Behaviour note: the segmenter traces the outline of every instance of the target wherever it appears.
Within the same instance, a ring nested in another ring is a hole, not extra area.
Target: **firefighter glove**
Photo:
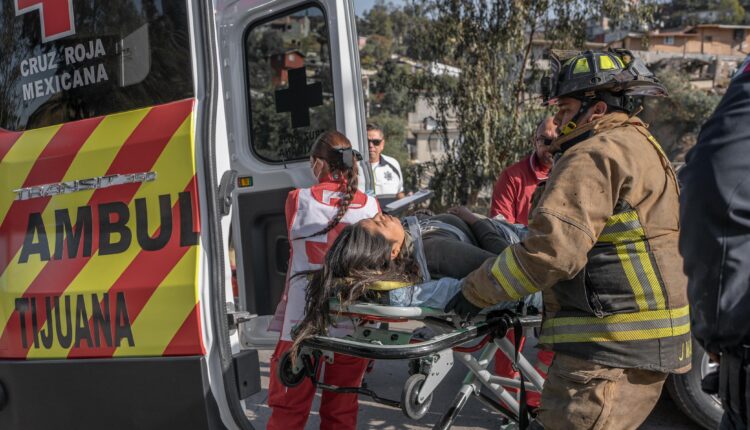
[[[464,320],[469,320],[478,314],[483,309],[476,306],[467,299],[460,290],[447,304],[444,309],[445,312],[453,312],[458,315]]]

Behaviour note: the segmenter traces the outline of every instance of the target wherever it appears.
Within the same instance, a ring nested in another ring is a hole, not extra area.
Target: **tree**
[[[373,99],[370,104],[371,108],[371,115],[389,114],[401,117],[406,119],[407,114],[414,109],[414,98],[412,92],[409,87],[411,80],[411,73],[402,66],[393,61],[388,61],[381,66],[371,83],[371,91]]]
[[[642,118],[650,125],[650,129],[671,160],[681,161],[688,149],[690,144],[694,144],[701,127],[708,119],[721,99],[720,95],[693,88],[685,73],[673,70],[664,70],[656,73],[671,95],[665,99],[655,99],[647,100]]]
[[[479,193],[495,180],[501,168],[529,150],[528,142],[537,123],[547,112],[538,100],[538,84],[542,62],[540,47],[561,48],[581,48],[584,43],[586,19],[606,14],[616,25],[627,13],[629,20],[644,20],[653,10],[652,4],[641,2],[637,8],[629,7],[627,2],[582,0],[496,0],[491,2],[479,0],[412,0],[408,9],[415,19],[409,35],[409,52],[424,64],[446,63],[462,70],[457,78],[423,71],[417,76],[415,88],[434,102],[438,111],[438,123],[447,156],[435,166],[432,187],[436,192],[438,205],[474,204]],[[461,139],[448,141],[447,114],[451,109],[456,113]]]
[[[722,23],[731,24],[741,24],[745,17],[745,10],[740,3],[739,0],[717,0],[714,8],[722,13]]]

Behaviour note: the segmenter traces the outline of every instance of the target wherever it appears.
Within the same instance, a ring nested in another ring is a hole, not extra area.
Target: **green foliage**
[[[370,115],[388,114],[406,118],[407,114],[414,109],[414,99],[410,84],[412,80],[412,76],[405,66],[400,65],[393,61],[388,61],[383,64],[378,71],[377,75],[371,81],[371,92],[373,100],[370,103]]]
[[[391,56],[392,46],[392,39],[378,34],[375,34],[368,37],[367,43],[360,52],[361,62],[362,67],[367,68],[375,68],[389,60]]]
[[[415,86],[434,102],[438,112],[438,122],[447,156],[435,166],[431,186],[436,192],[439,205],[474,204],[480,191],[492,184],[502,168],[528,151],[529,139],[539,120],[547,113],[534,94],[538,93],[539,69],[539,53],[533,50],[532,39],[543,39],[550,41],[547,47],[573,49],[583,47],[586,19],[605,13],[616,22],[626,15],[631,22],[646,19],[652,9],[649,2],[641,2],[637,9],[621,1],[565,0],[516,1],[512,0],[483,1],[463,0],[412,0],[408,8],[415,20],[409,35],[409,53],[426,64],[438,62],[461,68],[460,77],[454,78],[422,72],[417,77]],[[447,126],[449,112],[455,112],[461,139],[449,142]]]
[[[665,120],[682,123],[688,131],[697,132],[713,111],[721,98],[718,94],[711,93],[693,88],[685,75],[674,72],[659,73],[659,78],[669,91],[670,98],[659,100],[661,115]]]
[[[746,12],[738,0],[717,0],[716,2],[715,9],[721,11],[723,15],[722,23],[731,24],[741,24],[744,20]]]
[[[651,126],[651,131],[672,159],[676,158],[686,151],[684,139],[686,135],[697,135],[701,127],[708,119],[721,99],[720,95],[693,88],[685,74],[673,71],[664,71],[656,74],[668,90],[670,97],[663,99],[650,99],[645,104],[645,111],[643,117]]]

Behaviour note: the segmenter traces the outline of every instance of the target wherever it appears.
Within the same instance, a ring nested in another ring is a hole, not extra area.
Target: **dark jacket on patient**
[[[461,279],[479,267],[488,259],[495,257],[499,254],[510,244],[518,241],[515,228],[510,224],[502,228],[498,228],[499,221],[484,219],[469,225],[453,214],[440,214],[420,220],[423,247],[428,270],[432,278],[438,278],[447,277]],[[441,228],[440,223],[444,223],[453,228]],[[462,233],[461,237],[454,231],[456,228]]]

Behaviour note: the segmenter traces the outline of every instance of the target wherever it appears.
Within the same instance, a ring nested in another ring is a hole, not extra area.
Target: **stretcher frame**
[[[419,419],[428,413],[434,391],[457,361],[465,366],[468,372],[451,404],[434,428],[444,430],[450,428],[470,398],[474,397],[501,414],[508,420],[504,428],[515,428],[520,419],[521,408],[518,397],[510,393],[506,388],[520,388],[521,380],[495,376],[489,369],[496,352],[501,351],[508,358],[523,377],[526,391],[540,392],[545,380],[521,353],[516,361],[516,348],[505,336],[509,328],[517,327],[539,327],[542,318],[537,315],[520,316],[506,311],[487,314],[485,318],[464,326],[457,325],[451,316],[435,309],[419,307],[396,307],[365,303],[357,303],[341,309],[333,302],[332,309],[337,315],[350,318],[356,322],[354,333],[343,338],[316,336],[304,341],[296,361],[287,355],[281,357],[278,376],[286,386],[295,386],[308,377],[315,386],[324,390],[343,393],[355,393],[371,397],[375,402],[400,409],[410,418]],[[410,377],[403,386],[401,400],[385,399],[366,387],[339,387],[326,384],[317,379],[317,368],[322,361],[333,363],[334,352],[371,360],[410,360]],[[415,342],[411,332],[378,328],[366,323],[379,322],[404,322],[409,320],[419,320],[436,333],[431,339]],[[481,351],[476,358],[471,352]],[[464,346],[473,341],[473,346]]]

